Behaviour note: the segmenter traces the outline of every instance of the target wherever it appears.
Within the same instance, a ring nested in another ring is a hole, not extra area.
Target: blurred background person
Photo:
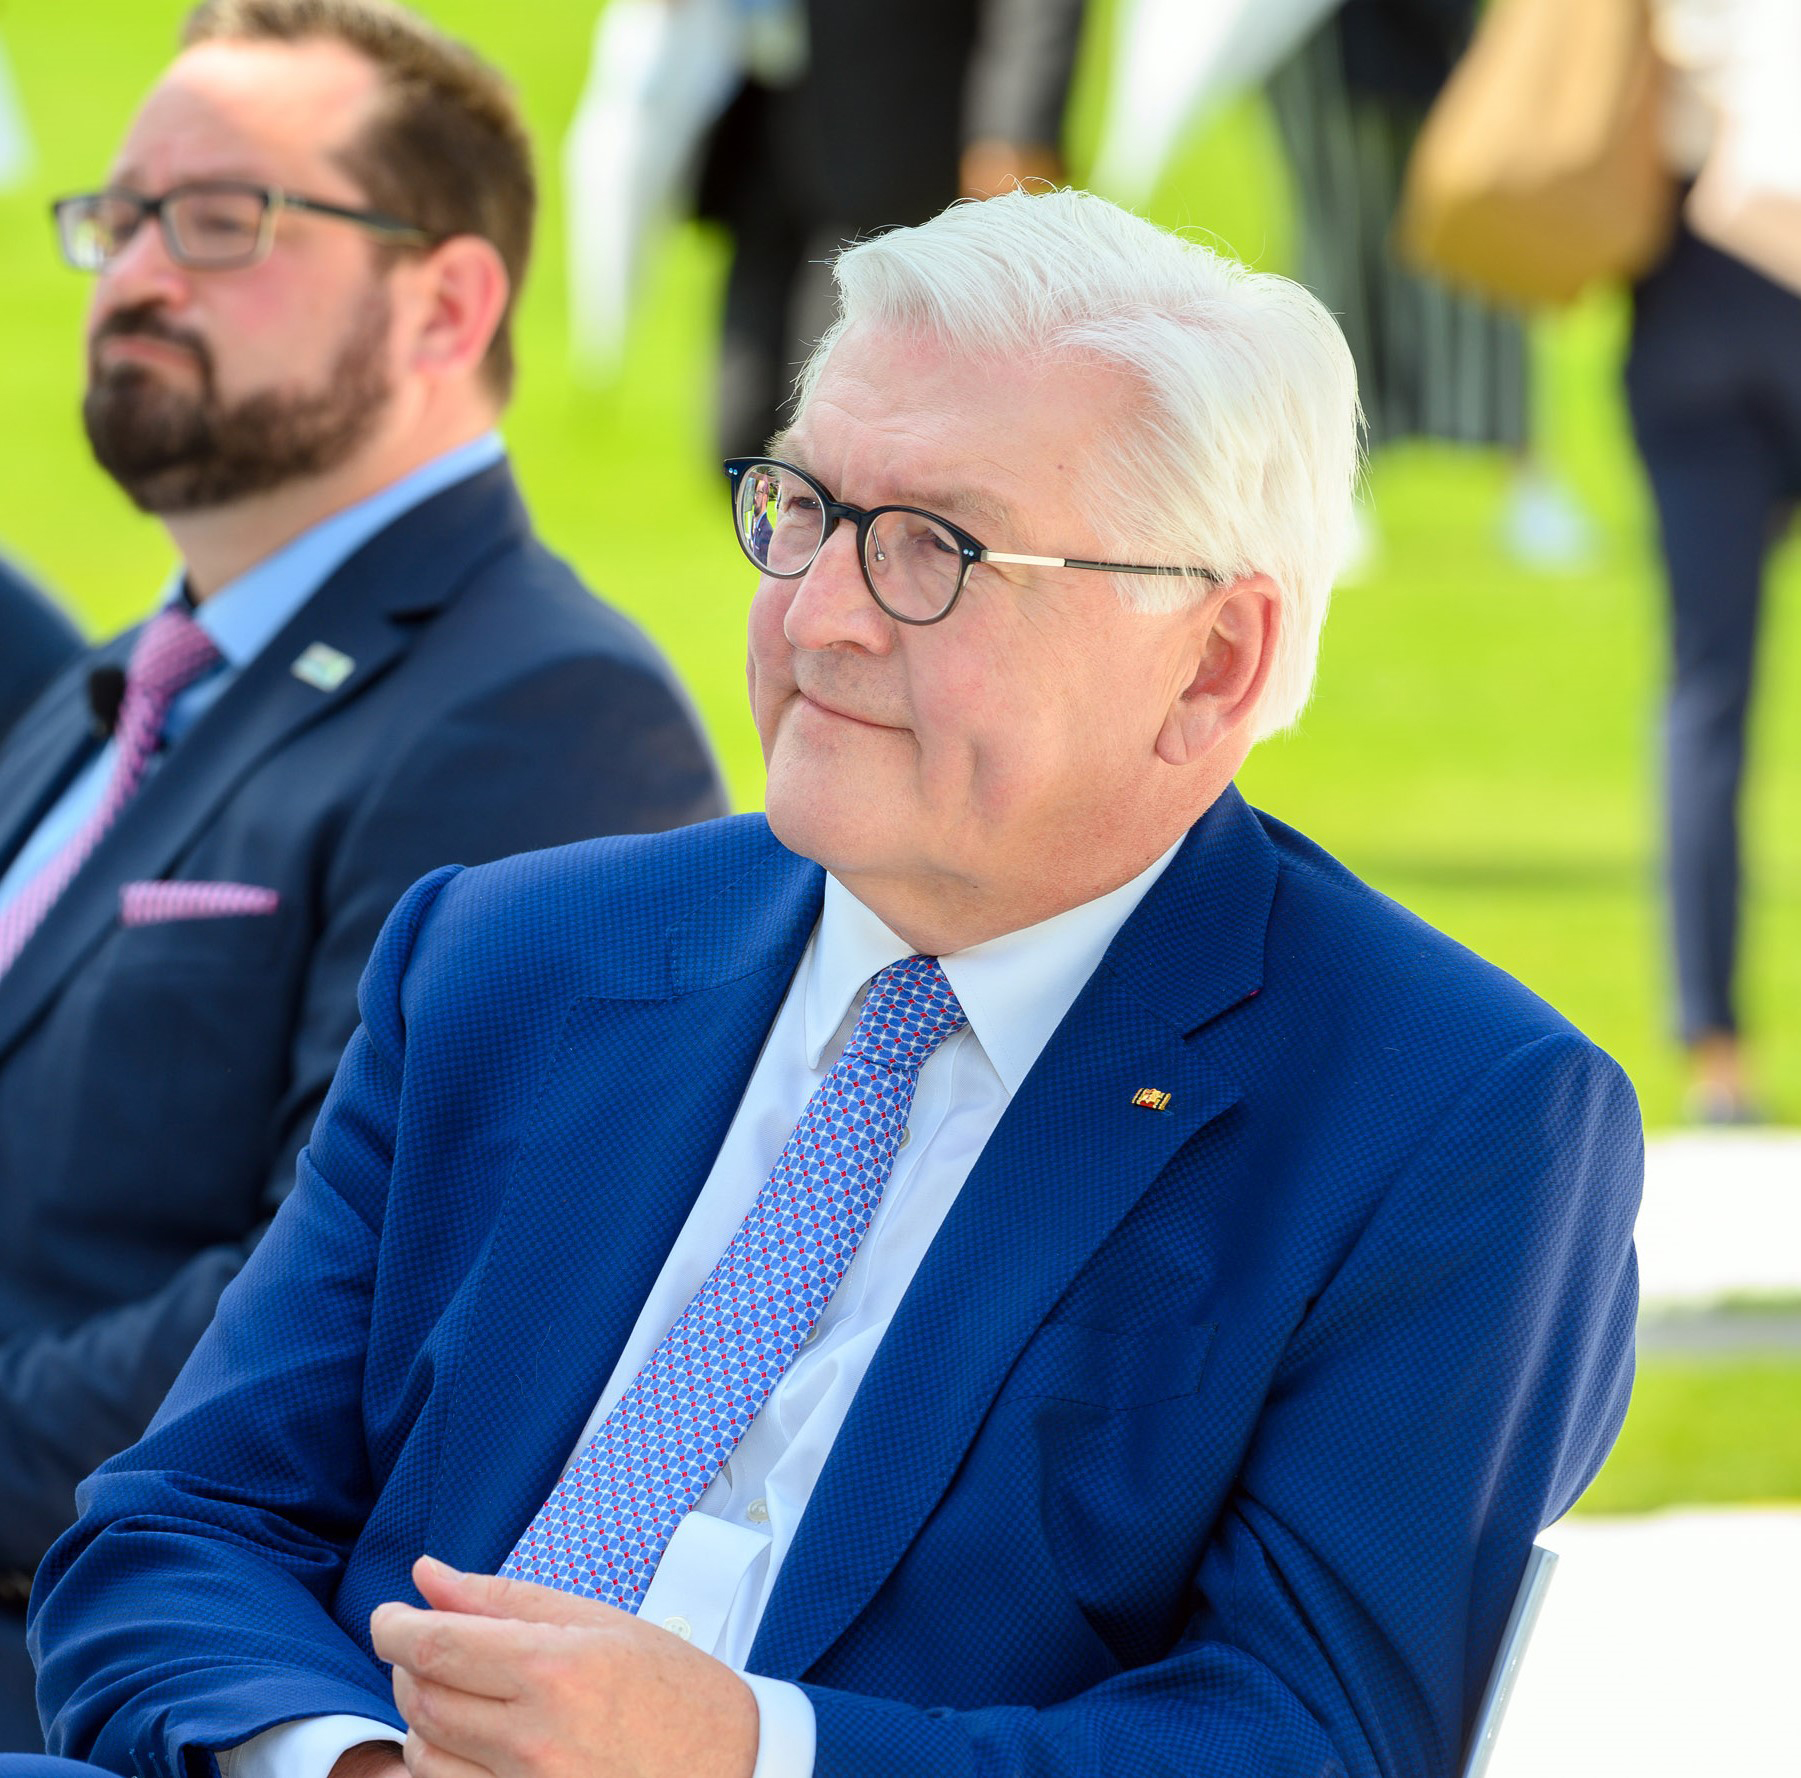
[[[103,188],[56,205],[64,255],[94,277],[84,421],[95,456],[132,501],[161,520],[182,564],[159,610],[36,705],[0,754],[0,1742],[29,1748],[38,1734],[20,1613],[32,1568],[72,1515],[75,1482],[140,1432],[295,1176],[295,1160],[356,1020],[355,985],[387,909],[426,870],[610,832],[659,830],[723,810],[710,753],[660,656],[535,539],[495,429],[514,382],[510,321],[529,252],[535,198],[529,144],[503,80],[469,51],[384,0],[214,0],[190,16],[181,54],[138,111]]]
[[[1145,200],[1192,121],[1240,92],[1266,90],[1292,180],[1300,259],[1295,274],[1332,309],[1352,346],[1372,450],[1409,438],[1499,448],[1514,461],[1499,537],[1511,556],[1531,566],[1567,570],[1593,554],[1593,527],[1568,493],[1537,464],[1533,450],[1528,339],[1520,319],[1401,264],[1392,233],[1407,163],[1426,113],[1465,48],[1479,9],[1478,0],[1229,0],[1194,8],[1177,0],[1131,0],[1118,14],[1115,66],[1093,184],[1130,202]],[[1366,567],[1379,542],[1375,516],[1365,500],[1345,570]]]
[[[844,242],[888,227],[921,223],[957,196],[988,196],[1028,179],[1061,180],[1063,117],[1081,32],[1083,0],[916,0],[899,14],[850,0],[614,0],[597,34],[591,90],[575,122],[569,159],[576,338],[600,357],[615,349],[582,314],[590,304],[607,308],[612,329],[621,328],[639,238],[662,201],[635,188],[645,181],[666,198],[692,164],[698,215],[722,225],[731,239],[715,386],[715,441],[721,456],[756,453],[786,420],[793,376],[832,316],[831,257]]]
[[[1633,291],[1631,342],[1625,378],[1633,434],[1655,502],[1668,590],[1670,673],[1664,723],[1664,807],[1670,911],[1681,1036],[1687,1052],[1690,1115],[1709,1123],[1756,1122],[1760,1112],[1742,1035],[1738,989],[1742,861],[1739,813],[1766,566],[1801,493],[1801,296],[1679,224],[1669,252]],[[1654,0],[1654,39],[1669,71],[1661,141],[1672,174],[1686,186],[1703,170],[1720,132],[1726,79],[1750,25],[1756,0]]]
[[[80,633],[46,594],[5,558],[0,556],[0,742],[57,672],[82,651]]]
[[[1513,474],[1499,539],[1514,558],[1532,567],[1570,570],[1593,555],[1592,527],[1568,493],[1534,462],[1531,418],[1529,344],[1523,319],[1401,264],[1392,237],[1405,171],[1423,120],[1469,41],[1480,0],[1344,0],[1272,74],[1266,86],[1294,182],[1300,253],[1298,276],[1333,310],[1353,350],[1371,450],[1412,438],[1499,449],[1513,459]],[[1377,543],[1375,516],[1365,503],[1358,549],[1366,560]]]

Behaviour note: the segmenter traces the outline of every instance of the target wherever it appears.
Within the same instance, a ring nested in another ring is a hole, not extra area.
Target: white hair
[[[1279,276],[1255,273],[1089,193],[1062,190],[956,204],[922,226],[893,230],[848,247],[835,262],[840,312],[800,375],[798,405],[803,412],[837,340],[858,327],[921,334],[954,351],[1018,361],[1070,355],[1127,372],[1140,397],[1097,430],[1093,517],[1121,561],[1204,566],[1227,580],[1261,571],[1280,588],[1283,616],[1274,662],[1257,714],[1258,739],[1293,724],[1309,697],[1330,589],[1346,540],[1360,455],[1360,421],[1351,354],[1333,317],[1305,288]],[[1118,576],[1122,599],[1140,610],[1168,610],[1203,597],[1210,583],[1199,577]],[[1029,539],[1010,547],[1051,547],[1057,540]]]

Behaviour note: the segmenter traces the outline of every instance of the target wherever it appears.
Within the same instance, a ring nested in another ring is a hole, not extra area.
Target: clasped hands
[[[352,1748],[334,1766],[332,1778],[401,1778],[400,1763],[418,1778],[751,1778],[758,1746],[758,1713],[752,1693],[736,1672],[664,1630],[600,1602],[513,1580],[463,1573],[422,1556],[412,1576],[431,1609],[386,1602],[371,1614],[373,1648],[392,1668],[394,1698],[409,1727],[403,1753],[384,1743]]]

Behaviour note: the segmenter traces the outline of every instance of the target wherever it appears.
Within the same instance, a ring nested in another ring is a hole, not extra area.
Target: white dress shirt
[[[809,1338],[726,1463],[668,1543],[638,1613],[741,1672],[797,1527],[858,1388],[917,1269],[999,1119],[1119,929],[1174,856],[1174,846],[1141,874],[1107,895],[1033,926],[942,958],[942,966],[969,1022],[924,1063],[895,1167],[850,1267]],[[872,976],[911,951],[881,920],[828,875],[822,915],[773,1024],[724,1143],[568,1461],[572,1463],[707,1277],[762,1188],[805,1105],[848,1042]],[[278,1726],[221,1755],[226,1778],[323,1778],[340,1752],[362,1741],[395,1739],[389,1725],[352,1716],[330,1716]],[[811,1703],[796,1685],[745,1674],[759,1706],[760,1736],[754,1778],[812,1778],[815,1732]]]

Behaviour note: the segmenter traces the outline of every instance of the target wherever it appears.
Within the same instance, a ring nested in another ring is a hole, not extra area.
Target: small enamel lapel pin
[[[341,687],[354,671],[356,662],[352,657],[324,642],[313,642],[292,663],[290,670],[294,677],[322,692],[330,693]]]
[[[1169,1110],[1172,1097],[1171,1093],[1152,1087],[1142,1087],[1135,1092],[1131,1102],[1134,1107],[1159,1112]]]

